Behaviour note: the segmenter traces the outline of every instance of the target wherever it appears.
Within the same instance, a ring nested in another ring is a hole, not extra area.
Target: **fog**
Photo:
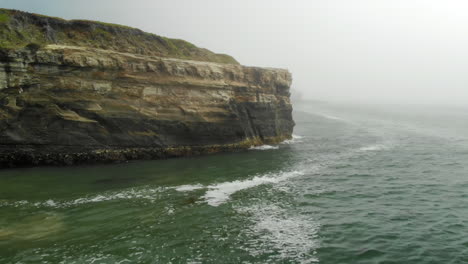
[[[230,54],[243,64],[249,65],[288,68],[293,74],[293,88],[296,97],[316,100],[391,103],[432,104],[449,104],[464,105],[468,100],[468,2],[460,0],[320,0],[238,0],[234,1],[208,0],[83,0],[79,1],[63,0],[0,0],[0,7],[17,9],[70,19],[88,19],[128,25],[150,32],[165,36],[184,39],[215,52]]]

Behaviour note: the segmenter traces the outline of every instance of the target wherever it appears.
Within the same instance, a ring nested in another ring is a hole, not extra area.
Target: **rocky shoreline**
[[[51,151],[50,146],[43,151],[38,150],[38,146],[15,146],[21,150],[12,150],[13,148],[0,154],[0,168],[30,167],[33,166],[61,166],[82,165],[120,163],[135,160],[151,160],[175,158],[196,156],[227,152],[238,152],[247,150],[253,146],[257,146],[263,144],[276,144],[289,139],[288,137],[263,140],[247,140],[239,143],[219,145],[195,146],[180,146],[161,148],[154,147],[126,148],[111,148],[99,149],[87,151],[80,151],[78,147],[73,148],[67,147],[55,147],[55,151]],[[28,147],[32,151],[27,151]]]

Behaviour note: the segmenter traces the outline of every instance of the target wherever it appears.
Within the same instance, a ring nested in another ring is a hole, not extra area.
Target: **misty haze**
[[[66,1],[60,0],[0,0],[0,263],[381,263],[468,263],[468,176],[468,29],[467,2],[459,0],[309,0],[237,0],[133,0]]]

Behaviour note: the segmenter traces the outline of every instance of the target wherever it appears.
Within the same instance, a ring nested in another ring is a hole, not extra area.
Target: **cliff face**
[[[238,65],[171,58],[83,46],[57,45],[30,45],[24,48],[2,49],[0,53],[0,167],[45,164],[73,164],[134,159],[154,159],[243,149],[255,145],[278,142],[290,138],[294,124],[291,114],[292,110],[289,98],[290,74],[287,70],[249,67]]]

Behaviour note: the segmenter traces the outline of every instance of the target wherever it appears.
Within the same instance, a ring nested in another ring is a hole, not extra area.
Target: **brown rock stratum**
[[[291,75],[287,70],[241,66],[235,63],[224,63],[187,59],[173,58],[146,53],[138,54],[116,49],[102,49],[87,45],[77,46],[58,44],[49,42],[14,48],[2,48],[0,52],[0,167],[40,165],[62,165],[122,161],[134,159],[156,159],[246,149],[253,145],[277,143],[291,137],[294,125],[289,90],[291,83]],[[3,26],[12,27],[11,23]]]

